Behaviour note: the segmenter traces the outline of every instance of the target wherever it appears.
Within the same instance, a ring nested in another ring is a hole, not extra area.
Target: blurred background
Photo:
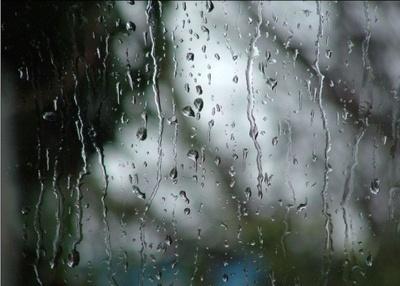
[[[174,2],[140,1],[3,1],[1,16],[1,178],[2,285],[399,285],[400,281],[400,102],[399,87],[400,65],[400,4],[396,2],[302,2],[178,1]]]

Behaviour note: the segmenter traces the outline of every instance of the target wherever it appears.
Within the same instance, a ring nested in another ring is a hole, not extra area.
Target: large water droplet
[[[187,157],[191,160],[195,162],[197,162],[199,156],[198,151],[191,149],[190,149],[187,154]]]
[[[196,91],[200,96],[203,92],[202,87],[199,85],[197,85],[196,87]]]
[[[188,54],[187,52],[186,59],[189,61],[193,61],[194,59],[194,53],[189,52]]]
[[[145,199],[146,198],[146,194],[142,192],[139,188],[140,187],[138,187],[134,185],[133,187],[132,185],[132,190],[135,195],[137,195],[137,197],[141,199]]]
[[[72,268],[78,265],[80,261],[80,255],[78,251],[74,249],[68,255],[67,261],[67,265]]]
[[[296,207],[297,212],[304,211],[302,210],[306,209],[307,205],[307,202],[303,203],[302,203],[297,206],[297,209]]]
[[[304,12],[302,13],[304,13],[306,17],[309,17],[311,15],[312,11],[307,9],[306,9],[302,11]]]
[[[188,94],[190,91],[190,87],[188,83],[185,83],[184,85],[184,89]]]
[[[206,7],[208,12],[210,12],[214,9],[214,5],[212,1],[211,0],[207,0],[206,3]]]
[[[245,195],[247,199],[250,199],[252,194],[250,186],[249,188],[248,186],[245,190]]]
[[[328,49],[327,48],[325,55],[327,58],[331,58],[332,56],[332,50]]]
[[[204,104],[203,100],[200,98],[196,98],[194,101],[194,105],[196,109],[200,112],[203,108]]]
[[[373,261],[372,256],[373,255],[369,254],[366,259],[366,265],[370,267],[373,265]]]
[[[21,214],[24,215],[25,215],[29,214],[30,210],[30,208],[28,207],[23,207],[21,210]]]
[[[133,21],[128,21],[126,24],[126,30],[129,31],[134,31],[136,30],[136,26],[135,23],[131,22]]]
[[[194,117],[195,115],[194,111],[193,110],[190,106],[185,106],[182,110],[183,115],[187,117]]]
[[[177,177],[177,168],[175,167],[173,168],[172,168],[169,174],[169,176],[171,180],[175,180]]]
[[[176,116],[170,116],[172,117],[168,118],[168,123],[169,125],[176,124],[178,122]]]
[[[55,112],[49,111],[51,112],[44,112],[42,116],[43,119],[47,121],[52,122],[56,121],[57,117]]]
[[[165,241],[166,245],[170,246],[171,244],[172,246],[173,240],[170,235],[167,235]]]
[[[181,190],[179,194],[180,194],[180,195],[185,201],[185,203],[189,204],[190,202],[190,201],[187,196],[186,192],[183,190]]]
[[[140,127],[137,132],[136,135],[137,138],[142,141],[146,139],[147,137],[147,129],[144,127]]]
[[[371,181],[370,186],[370,191],[371,193],[376,195],[380,190],[380,180],[377,178],[375,178],[375,179]]]
[[[277,80],[272,78],[268,78],[266,81],[266,82],[271,89],[274,90],[277,85],[278,81]]]

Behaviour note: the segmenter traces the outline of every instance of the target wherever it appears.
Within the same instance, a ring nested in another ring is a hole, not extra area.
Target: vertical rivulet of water
[[[323,35],[323,17],[321,11],[321,5],[318,0],[316,3],[316,8],[319,19],[317,38],[315,44],[315,55],[314,68],[316,71],[319,82],[317,97],[318,106],[320,113],[325,140],[324,153],[324,161],[323,184],[321,192],[322,202],[322,212],[325,218],[325,229],[326,233],[325,244],[326,251],[324,264],[323,267],[323,284],[327,284],[331,260],[332,250],[332,224],[331,215],[329,211],[328,192],[329,173],[331,169],[329,161],[329,153],[331,149],[331,138],[330,131],[328,127],[328,120],[326,111],[323,106],[322,96],[324,85],[324,76],[320,70],[319,64],[320,56],[320,41]]]
[[[258,168],[257,184],[258,194],[261,199],[262,196],[262,185],[263,179],[262,158],[262,154],[261,147],[258,141],[257,142],[258,131],[254,115],[254,104],[255,100],[253,82],[253,75],[252,68],[254,59],[257,54],[258,56],[258,51],[255,45],[256,41],[260,38],[260,30],[262,23],[262,2],[259,2],[258,9],[258,23],[256,28],[256,32],[255,36],[251,39],[250,43],[249,54],[246,69],[246,73],[247,99],[247,117],[250,125],[250,129],[249,134],[252,140],[255,147],[257,153],[256,158],[257,170]]]

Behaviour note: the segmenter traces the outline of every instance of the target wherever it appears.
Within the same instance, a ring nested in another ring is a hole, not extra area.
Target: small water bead
[[[160,271],[158,272],[154,275],[154,276],[156,280],[160,281],[162,277],[162,273]],[[154,263],[156,261],[154,258]]]
[[[148,116],[147,117],[147,112],[145,111],[144,110],[141,114],[141,118],[142,118],[145,124],[146,124]]]
[[[53,258],[50,262],[50,267],[51,269],[55,269],[57,267],[59,263],[59,259],[60,259],[63,252],[63,248],[60,246],[58,246],[54,253],[54,257]]]
[[[210,38],[209,37],[210,32],[209,30],[206,26],[202,25],[201,28],[202,31],[206,33],[207,33],[207,42]],[[206,47],[204,44],[202,47],[202,51],[205,52],[206,48]]]
[[[306,9],[302,11],[304,12],[302,13],[304,13],[306,17],[309,17],[311,15],[312,11],[307,9]]]
[[[228,230],[228,226],[223,222],[221,222],[220,225],[224,230]]]
[[[312,161],[315,162],[318,160],[318,157],[313,151],[312,156]]]
[[[272,145],[275,146],[278,144],[278,138],[276,135],[272,140]]]
[[[229,171],[228,172],[230,177],[234,177],[236,174],[236,170],[235,172],[234,166],[230,166]]]
[[[238,77],[239,76],[235,75],[232,80],[233,80],[234,83],[238,83]]]
[[[244,148],[243,151],[243,160],[246,160],[248,155],[249,149],[248,148]]]
[[[227,283],[229,279],[228,275],[224,273],[222,277],[223,282],[226,283]]]

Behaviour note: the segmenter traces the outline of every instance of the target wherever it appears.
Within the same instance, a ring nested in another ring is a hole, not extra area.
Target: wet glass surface
[[[165,2],[119,1],[21,2],[4,1],[2,5],[2,79],[1,83],[2,143],[2,284],[11,285],[400,285],[400,163],[399,26],[400,5],[396,2],[306,2],[176,1]]]

